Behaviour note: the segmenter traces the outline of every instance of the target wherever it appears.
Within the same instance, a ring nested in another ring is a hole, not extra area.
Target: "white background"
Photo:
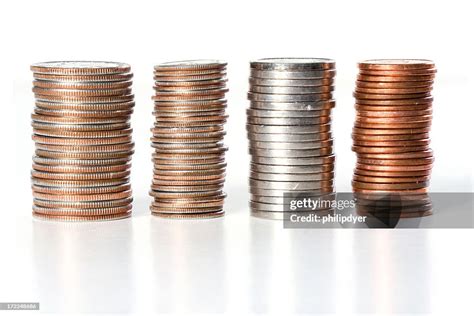
[[[247,204],[248,159],[245,126],[246,93],[248,86],[249,60],[264,57],[328,57],[337,60],[336,105],[333,115],[333,129],[337,154],[336,186],[339,191],[349,191],[355,156],[350,149],[354,114],[352,94],[359,60],[375,58],[423,58],[435,60],[438,70],[434,92],[435,96],[432,144],[436,159],[431,185],[431,191],[473,192],[472,144],[474,111],[473,82],[472,11],[467,1],[247,1],[44,1],[17,1],[1,5],[2,67],[7,73],[1,75],[2,98],[2,206],[0,210],[0,243],[2,251],[0,262],[0,301],[41,301],[45,311],[118,312],[158,311],[209,312],[412,312],[441,313],[454,310],[466,313],[470,307],[473,279],[472,230],[456,231],[284,231],[278,223],[249,218]],[[50,224],[31,220],[30,167],[34,144],[31,140],[30,115],[33,109],[31,63],[49,60],[110,60],[130,63],[134,74],[135,111],[132,121],[136,145],[132,178],[135,200],[134,218],[126,221],[85,226]],[[230,91],[226,142],[230,149],[227,155],[227,214],[224,219],[204,222],[167,222],[148,216],[148,192],[152,172],[149,128],[152,124],[153,65],[161,62],[196,58],[211,58],[227,60]],[[387,266],[387,273],[380,269],[380,264]]]

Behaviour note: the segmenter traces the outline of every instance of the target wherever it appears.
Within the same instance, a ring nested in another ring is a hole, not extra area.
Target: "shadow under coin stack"
[[[302,192],[309,195],[333,192],[334,166],[333,144],[331,132],[331,110],[335,105],[333,97],[335,70],[335,62],[328,59],[298,58],[268,58],[251,62],[250,86],[248,96],[250,107],[247,111],[247,128],[251,158],[250,185],[251,200],[250,205],[252,215],[265,218],[284,219],[284,194]]]
[[[224,215],[223,207],[225,195],[223,191],[226,170],[225,155],[226,148],[222,142],[225,134],[224,127],[227,117],[225,111],[227,103],[225,95],[228,90],[226,86],[226,62],[212,60],[196,60],[166,63],[155,66],[154,76],[155,82],[154,111],[155,121],[152,138],[154,173],[150,194],[154,199],[150,208],[153,215],[170,218],[212,218]]]
[[[131,93],[132,77],[129,64],[106,62],[46,62],[31,65],[34,78],[35,109],[32,115],[33,137],[36,149],[33,159],[32,186],[34,199],[33,214],[37,217],[56,220],[79,221],[109,220],[130,217],[132,206],[132,193],[129,181],[130,163],[134,145],[129,120],[133,110],[134,98]]]
[[[358,212],[390,217],[418,217],[431,214],[432,206],[427,192],[432,165],[434,160],[433,153],[429,146],[429,134],[432,117],[432,100],[431,91],[436,71],[434,62],[426,60],[368,60],[359,63],[359,72],[355,93],[357,117],[353,131],[353,150],[358,155],[352,183],[357,203]]]

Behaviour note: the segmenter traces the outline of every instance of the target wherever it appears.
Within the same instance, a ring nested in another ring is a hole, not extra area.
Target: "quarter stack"
[[[430,145],[429,133],[432,119],[432,98],[431,93],[436,70],[433,62],[428,60],[393,59],[395,60],[368,60],[359,63],[359,73],[354,94],[357,114],[353,132],[353,150],[357,155],[357,163],[354,173],[352,185],[358,202],[359,210],[366,211],[374,211],[402,217],[417,217],[431,214],[431,204],[427,193],[434,157]],[[374,205],[378,206],[374,209],[370,209]]]
[[[130,217],[132,206],[132,193],[129,181],[130,163],[134,145],[129,120],[133,111],[134,97],[131,92],[132,76],[129,64],[110,62],[86,62],[49,62],[33,64],[31,68],[34,77],[33,86],[36,107],[32,115],[33,137],[36,149],[33,159],[32,186],[34,201],[33,214],[38,217],[49,219],[75,221],[108,220]]]
[[[225,212],[223,207],[225,195],[223,191],[226,167],[225,158],[226,146],[222,143],[225,134],[224,127],[227,117],[225,111],[227,104],[225,97],[226,91],[226,62],[212,60],[193,60],[166,63],[155,66],[154,73],[155,84],[154,109],[155,123],[152,129],[152,138],[154,173],[150,194],[154,199],[150,208],[153,215],[170,218],[210,218],[222,216]]]
[[[328,59],[306,58],[265,58],[250,63],[251,72],[249,81],[250,85],[248,96],[251,105],[247,111],[247,128],[251,158],[250,177],[250,191],[251,197],[250,206],[252,215],[265,218],[284,219],[284,197],[286,193],[332,193],[334,189],[334,165],[333,142],[331,132],[331,110],[335,105],[333,97],[335,70],[335,61]]]

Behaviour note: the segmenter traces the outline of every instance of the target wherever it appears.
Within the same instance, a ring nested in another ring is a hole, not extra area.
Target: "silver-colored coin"
[[[279,126],[299,126],[328,124],[331,120],[331,116],[313,117],[296,117],[291,118],[277,117],[258,117],[248,116],[247,121],[248,124],[264,125]]]
[[[305,102],[309,101],[313,102],[318,101],[328,100],[332,99],[332,93],[310,94],[292,94],[294,95],[286,94],[264,94],[258,93],[248,92],[248,98],[250,101],[273,102],[282,102],[286,103],[291,102]]]
[[[152,147],[161,151],[162,150],[168,150],[195,149],[211,149],[220,148],[224,147],[222,143],[218,143],[214,142],[202,142],[196,143],[198,142],[188,143],[164,143],[152,142]]]
[[[251,117],[270,118],[315,118],[327,116],[331,115],[331,110],[324,110],[316,111],[312,110],[304,111],[287,111],[269,110],[265,110],[247,109],[247,115]]]
[[[123,178],[110,180],[96,181],[85,181],[63,180],[48,180],[36,178],[31,178],[32,185],[35,185],[45,187],[66,188],[64,189],[73,188],[88,188],[99,187],[120,186],[129,183],[130,177],[125,177]]]
[[[291,80],[300,79],[325,79],[334,78],[336,74],[336,70],[325,70],[303,71],[290,71],[268,70],[263,70],[251,69],[250,74],[250,78],[269,79],[287,79]]]
[[[296,181],[292,182],[270,181],[266,181],[251,179],[249,179],[250,187],[269,190],[286,190],[290,191],[307,190],[319,190],[330,185],[334,185],[332,180],[316,181]]]
[[[276,134],[260,133],[248,132],[247,134],[249,141],[264,142],[271,142],[294,143],[313,142],[317,141],[321,141],[331,139],[333,133],[329,132],[320,132],[301,134],[283,134],[285,133]]]
[[[331,109],[335,107],[335,100],[323,100],[325,101],[320,101],[310,102],[312,101],[304,102],[290,102],[286,103],[280,102],[270,102],[250,101],[250,109],[262,110],[281,111],[301,111],[304,113],[307,111],[315,111],[326,110]]]
[[[130,116],[116,117],[110,117],[101,119],[100,121],[94,118],[89,121],[85,118],[80,122],[74,121],[74,117],[72,121],[65,120],[59,123],[54,120],[58,118],[56,117],[47,116],[41,115],[33,115],[32,121],[36,123],[54,124],[65,125],[91,125],[114,124],[121,124],[126,123],[130,120]]]
[[[331,59],[325,58],[296,58],[264,58],[256,60],[250,62],[251,69],[266,70],[291,71],[326,70],[335,68],[335,61]]]
[[[283,205],[288,202],[288,198],[286,202],[284,196],[263,196],[252,194],[250,196],[250,200],[254,202],[261,203],[279,205]],[[330,193],[324,195],[320,197],[318,197],[322,203],[322,204],[315,208],[314,210],[321,210],[330,208],[330,204],[329,203],[335,199],[335,193]]]
[[[31,70],[36,73],[54,74],[61,75],[87,75],[110,74],[122,73],[130,71],[130,65],[118,62],[98,61],[53,61],[49,62],[42,62],[31,64]]]
[[[281,173],[284,174],[288,173],[293,174],[313,174],[325,172],[330,172],[334,170],[334,163],[330,163],[322,165],[314,165],[292,166],[266,165],[262,164],[258,164],[252,163],[249,170],[262,173],[273,173],[277,174]]]
[[[309,142],[279,142],[281,141],[275,142],[262,142],[249,140],[249,145],[251,148],[258,149],[262,149],[285,150],[302,150],[315,149],[326,148],[333,145],[333,140],[329,138],[329,140]]]
[[[282,213],[287,212],[297,213],[301,212],[301,213],[306,212],[308,211],[290,211],[286,208],[284,204],[274,204],[257,202],[252,200],[250,202],[250,206],[252,210],[257,210],[263,212],[278,212]],[[321,208],[316,208],[313,212],[325,210],[330,210],[331,206],[327,207]]]
[[[311,134],[324,132],[328,132],[332,129],[330,124],[313,125],[297,126],[273,126],[257,125],[247,124],[246,127],[248,132],[266,134]]]
[[[304,174],[294,174],[272,173],[262,173],[251,171],[250,176],[251,179],[267,181],[279,181],[283,182],[296,181],[311,181],[330,180],[334,180],[334,172],[310,174],[312,173]]]
[[[161,142],[161,139],[166,140],[166,142],[185,142],[187,141],[192,142],[196,142],[195,140],[213,139],[218,138],[222,138],[227,134],[223,130],[218,132],[202,133],[176,133],[171,135],[158,133],[153,133],[153,138],[155,142]]]
[[[196,60],[188,60],[176,61],[161,63],[155,66],[154,67],[155,71],[188,71],[206,69],[204,70],[211,69],[221,69],[227,67],[227,62],[213,59],[198,59]]]
[[[54,166],[100,166],[117,165],[124,164],[128,163],[131,159],[131,157],[122,158],[104,159],[90,159],[86,160],[76,159],[59,159],[34,156],[33,159],[34,163],[47,165]]]
[[[251,85],[249,90],[256,93],[271,94],[282,94],[286,95],[305,94],[310,94],[329,93],[334,91],[334,86],[301,86],[303,87],[295,86],[290,87],[278,86],[263,86]]]
[[[316,157],[320,157],[329,155],[333,154],[333,150],[332,146],[318,149],[305,149],[295,150],[297,149],[290,150],[266,149],[250,148],[249,151],[250,155],[257,157],[283,158],[297,158]]]
[[[284,194],[293,193],[307,193],[309,197],[310,196],[314,196],[322,194],[327,194],[333,192],[334,192],[333,186],[320,189],[308,189],[310,190],[300,189],[289,190],[283,189],[263,189],[255,187],[250,186],[250,188],[249,192],[253,195],[272,197],[283,197],[286,195]]]
[[[154,111],[153,114],[157,119],[164,118],[169,121],[173,119],[174,118],[180,119],[185,118],[200,117],[213,116],[226,116],[225,110],[219,110],[215,111],[204,111],[186,112],[176,111],[172,112]]]
[[[250,78],[249,81],[250,86],[259,86],[282,87],[317,87],[322,86],[333,85],[335,81],[331,78],[325,79],[268,79],[254,78]]]
[[[130,123],[101,124],[85,125],[87,124],[75,124],[71,125],[67,124],[45,123],[41,123],[33,121],[31,124],[33,128],[41,130],[53,130],[76,131],[108,131],[126,129],[130,129]]]
[[[229,149],[223,145],[220,146],[215,146],[211,148],[205,147],[206,148],[202,148],[196,147],[197,148],[179,149],[180,148],[172,149],[167,149],[155,148],[155,153],[162,154],[177,154],[175,155],[184,154],[218,154],[223,153]]]
[[[334,155],[330,155],[325,157],[319,157],[297,158],[281,158],[265,157],[251,156],[251,163],[270,165],[293,166],[319,165],[327,164],[334,162]]]

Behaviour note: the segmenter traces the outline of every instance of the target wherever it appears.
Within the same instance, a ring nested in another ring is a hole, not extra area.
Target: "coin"
[[[333,60],[325,58],[265,58],[253,61],[250,62],[250,69],[267,70],[290,71],[311,71],[318,70],[335,69],[335,63]]]
[[[33,73],[62,75],[98,75],[111,74],[126,73],[130,71],[130,67],[128,64],[115,62],[101,61],[53,61],[49,62],[43,62],[32,64],[30,68]]]
[[[373,59],[371,60],[366,60],[358,63],[359,69],[378,70],[414,70],[427,69],[434,68],[434,62],[429,60],[421,59]]]

